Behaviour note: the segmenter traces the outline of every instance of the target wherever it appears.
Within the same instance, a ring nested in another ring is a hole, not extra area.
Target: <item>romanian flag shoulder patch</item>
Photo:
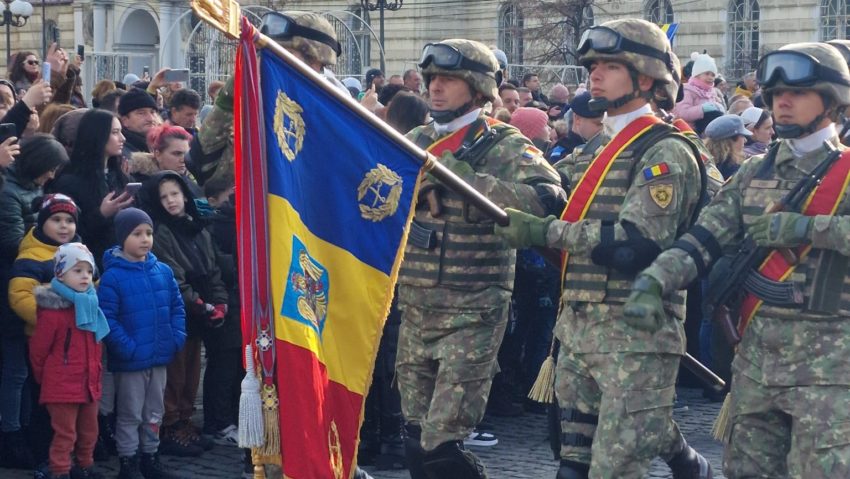
[[[524,158],[531,159],[537,156],[539,156],[543,154],[540,150],[533,146],[528,146],[525,150],[522,155]]]
[[[670,169],[667,163],[662,163],[649,167],[644,168],[642,172],[645,181],[653,180],[667,175],[670,173]]]

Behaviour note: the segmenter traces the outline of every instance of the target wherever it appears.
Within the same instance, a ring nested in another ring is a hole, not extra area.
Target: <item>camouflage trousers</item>
[[[850,387],[845,385],[781,386],[766,386],[736,371],[732,384],[732,434],[724,455],[724,472],[727,478],[790,478],[821,479],[850,477]]]
[[[561,459],[590,465],[590,477],[607,479],[644,478],[653,458],[659,455],[671,456],[683,447],[680,430],[672,419],[672,410],[675,394],[675,383],[680,359],[678,355],[662,353],[572,353],[561,348],[556,367],[556,393],[561,411],[561,426],[562,432]]]
[[[424,309],[408,305],[403,306],[396,365],[396,372],[401,398],[402,411],[407,422],[419,424],[421,428],[421,445],[427,452],[445,442],[462,440],[474,429],[483,417],[492,380],[497,368],[496,356],[507,324],[508,301],[496,308],[481,312],[450,313]]]

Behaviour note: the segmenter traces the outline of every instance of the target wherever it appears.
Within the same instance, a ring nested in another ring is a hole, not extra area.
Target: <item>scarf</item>
[[[93,332],[98,343],[110,332],[107,321],[103,313],[99,307],[98,298],[94,286],[90,286],[88,290],[84,292],[78,292],[72,289],[54,277],[51,283],[51,287],[55,293],[74,304],[76,325],[81,330]]]

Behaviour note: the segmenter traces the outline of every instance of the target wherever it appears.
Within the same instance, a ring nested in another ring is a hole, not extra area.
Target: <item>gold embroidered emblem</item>
[[[706,164],[706,171],[708,176],[713,179],[719,182],[725,182],[722,174],[717,167],[711,164]]]
[[[329,458],[330,466],[334,475],[334,479],[342,479],[344,472],[343,458],[341,448],[339,435],[337,426],[334,420],[332,420],[328,434]]]
[[[663,209],[670,205],[673,199],[673,186],[670,184],[666,184],[662,185],[650,185],[649,187],[651,199],[661,208]]]
[[[302,148],[306,131],[305,124],[301,115],[303,108],[290,98],[283,92],[279,90],[276,102],[274,120],[274,129],[278,143],[282,153],[289,161],[293,161]]]
[[[387,217],[391,216],[397,211],[402,190],[402,179],[398,174],[382,164],[378,165],[367,173],[358,187],[357,197],[362,218],[375,222],[380,221]]]

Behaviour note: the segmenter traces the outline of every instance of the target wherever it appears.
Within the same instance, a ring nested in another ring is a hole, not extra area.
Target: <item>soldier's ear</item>
[[[638,85],[641,92],[647,92],[651,91],[654,87],[656,80],[653,78],[647,75],[639,73],[637,78],[638,80]]]

